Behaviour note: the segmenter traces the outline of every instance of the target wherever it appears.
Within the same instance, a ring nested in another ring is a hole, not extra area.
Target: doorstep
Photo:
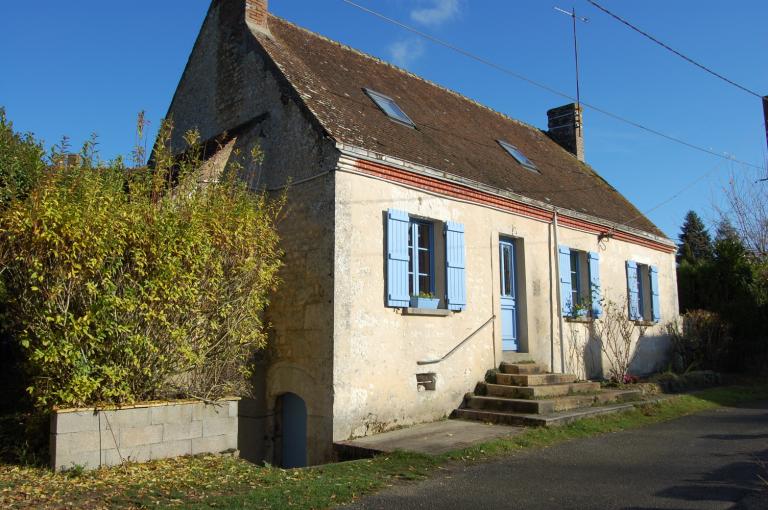
[[[422,424],[352,440],[338,442],[333,445],[341,460],[349,460],[357,458],[368,458],[378,454],[392,452],[396,450],[436,455],[468,447],[495,439],[513,436],[526,430],[521,427],[456,420],[442,420],[435,422]]]

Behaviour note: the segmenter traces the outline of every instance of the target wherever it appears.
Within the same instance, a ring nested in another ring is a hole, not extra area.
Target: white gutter
[[[553,230],[555,266],[555,283],[557,299],[557,304],[556,308],[559,319],[560,362],[560,373],[565,373],[564,335],[564,322],[562,306],[562,302],[560,278],[559,253],[558,230],[558,212],[555,208],[553,218]],[[554,345],[552,345],[553,357],[554,360]],[[554,337],[551,342],[554,344]]]

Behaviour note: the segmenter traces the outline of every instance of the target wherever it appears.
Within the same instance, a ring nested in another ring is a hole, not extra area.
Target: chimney
[[[268,0],[245,0],[245,14],[246,22],[250,29],[254,30],[271,37],[271,35],[268,24]]]
[[[582,108],[573,103],[566,105],[551,109],[547,111],[548,121],[548,136],[569,152],[576,156],[578,160],[584,162],[584,144],[582,124]]]

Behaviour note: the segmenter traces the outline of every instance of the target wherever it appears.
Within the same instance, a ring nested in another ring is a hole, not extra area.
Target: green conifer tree
[[[678,263],[685,261],[692,263],[702,262],[711,259],[713,254],[712,240],[702,220],[696,212],[692,210],[687,213],[679,236],[679,240],[677,258]]]

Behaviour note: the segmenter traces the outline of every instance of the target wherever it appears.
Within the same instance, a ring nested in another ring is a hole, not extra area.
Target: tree
[[[721,216],[729,218],[749,252],[761,259],[768,256],[768,183],[764,175],[755,170],[744,169],[740,172],[733,174],[724,190],[726,205],[726,210],[720,210]]]
[[[726,241],[728,242],[741,244],[743,246],[740,236],[730,220],[726,217],[719,219],[719,221],[716,229],[715,244]]]
[[[693,263],[700,262],[712,258],[712,242],[709,234],[703,222],[697,213],[691,210],[686,215],[679,237],[679,241],[677,259],[678,263],[685,261]]]
[[[711,238],[698,214],[692,210],[687,213],[680,233],[677,257],[678,265],[678,292],[680,307],[683,312],[700,308],[706,308],[707,295],[705,289],[707,285],[706,275],[707,271],[704,267],[711,263],[713,255],[713,248]]]

